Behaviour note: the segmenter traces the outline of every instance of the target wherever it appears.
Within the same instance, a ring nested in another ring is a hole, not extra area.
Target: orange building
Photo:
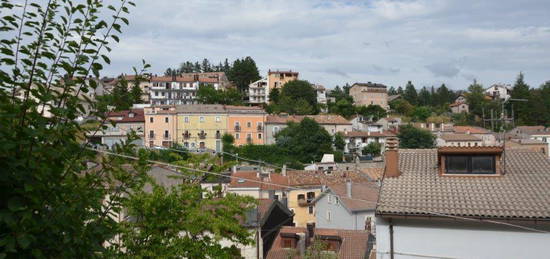
[[[267,79],[268,83],[268,91],[270,91],[273,89],[280,89],[286,83],[291,81],[298,80],[299,73],[298,72],[294,72],[290,70],[288,71],[278,71],[280,70],[275,71],[269,70]]]
[[[158,106],[152,107],[144,108],[145,122],[145,130],[144,134],[145,140],[144,145],[148,147],[171,147],[176,141],[177,112],[175,106]]]
[[[234,106],[226,106],[228,114],[227,121],[227,132],[235,137],[235,145],[238,146],[250,143],[251,144],[265,144],[265,120],[267,113],[260,107]]]

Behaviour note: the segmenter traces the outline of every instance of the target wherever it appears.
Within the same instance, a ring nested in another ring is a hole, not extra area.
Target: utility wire
[[[421,213],[438,216],[451,218],[468,221],[483,222],[496,224],[519,228],[525,230],[541,233],[550,234],[550,232],[548,231],[523,226],[510,223],[492,220],[478,219],[465,217],[452,215],[431,211],[424,210],[409,206],[398,205],[386,203],[380,203],[380,202],[354,198],[344,197],[335,194],[331,194],[339,198],[343,199],[359,201],[371,204],[400,208],[411,209]],[[151,160],[144,160],[148,163],[162,165],[175,168],[198,172],[208,174],[251,182],[262,184],[275,186],[293,190],[301,190],[301,188],[280,184],[270,182],[266,182],[247,178],[213,172],[177,165],[175,165],[163,162]],[[98,150],[91,148],[85,148],[95,152],[102,153],[134,160],[140,160],[138,157],[121,154],[103,150]],[[177,172],[181,175],[185,176],[185,173]]]

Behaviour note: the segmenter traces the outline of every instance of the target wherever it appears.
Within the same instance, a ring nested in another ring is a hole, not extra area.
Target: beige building
[[[269,70],[268,73],[268,77],[267,77],[269,92],[273,89],[280,89],[286,83],[291,81],[298,80],[299,73],[297,72],[293,72],[292,70],[286,71],[278,71],[280,70],[273,71]]]
[[[440,147],[446,147],[450,146],[459,147],[474,147],[483,146],[483,141],[481,138],[468,134],[443,134],[436,139],[437,146]]]
[[[349,93],[353,98],[355,105],[359,106],[378,105],[385,109],[389,109],[388,100],[387,88],[385,85],[368,82],[368,83],[354,83],[350,89]]]
[[[175,106],[157,106],[153,107],[148,107],[144,108],[145,124],[145,145],[151,147],[170,147],[176,142],[177,112]]]
[[[548,153],[548,145],[545,143],[539,140],[535,139],[512,139],[508,141],[506,141],[505,146],[506,149],[517,150],[530,150],[535,152],[539,152],[545,155],[549,154]]]

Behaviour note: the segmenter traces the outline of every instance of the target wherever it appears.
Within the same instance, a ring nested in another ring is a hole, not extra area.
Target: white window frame
[[[189,123],[189,117],[185,116],[187,117],[184,117],[184,121],[185,123]]]
[[[220,122],[221,120],[220,116],[216,116],[215,119],[216,122]]]
[[[199,118],[199,122],[203,123],[204,121],[205,123],[205,117],[204,116],[200,116]]]

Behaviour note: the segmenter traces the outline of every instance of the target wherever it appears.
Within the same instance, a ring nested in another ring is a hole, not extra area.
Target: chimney
[[[281,170],[281,175],[283,176],[287,176],[287,168],[286,164],[283,164],[283,166]]]
[[[299,233],[295,234],[298,236],[297,248],[301,257],[302,257],[305,255],[306,245],[306,233]]]
[[[347,180],[349,181],[346,181],[346,193],[348,198],[352,198],[352,184],[351,180]]]
[[[386,140],[385,163],[385,169],[384,173],[385,177],[396,177],[400,176],[401,172],[399,170],[399,164],[398,143],[398,139],[396,138],[387,138]]]

